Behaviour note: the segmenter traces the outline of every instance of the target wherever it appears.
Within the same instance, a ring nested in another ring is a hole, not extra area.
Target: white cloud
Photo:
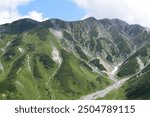
[[[44,18],[42,13],[40,13],[36,11],[31,11],[27,13],[29,14],[22,17],[23,18],[29,18],[34,19],[38,21],[42,21],[47,19],[49,18]]]
[[[16,20],[23,18],[31,18],[38,21],[42,21],[46,19],[44,17],[43,19],[43,14],[36,11],[29,11],[27,15],[23,16],[22,16],[18,10],[18,7],[22,5],[25,5],[32,1],[33,0],[0,0],[0,24],[9,23]]]
[[[106,18],[118,18],[127,21],[128,23],[135,24],[135,23],[150,27],[150,9],[149,4],[150,6],[150,1],[148,0],[73,0],[78,6],[86,11],[86,16],[93,16],[99,19]]]

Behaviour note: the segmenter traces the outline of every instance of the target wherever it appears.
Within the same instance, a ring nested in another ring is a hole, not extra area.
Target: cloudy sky
[[[98,18],[96,19],[109,18],[118,18],[123,20],[131,24],[139,24],[148,27],[150,27],[150,9],[149,4],[150,6],[150,0],[0,0],[0,24],[2,24],[14,21],[21,18],[31,18],[36,20],[41,21],[45,20],[49,18],[57,18],[70,21],[74,20],[78,20],[91,16]]]

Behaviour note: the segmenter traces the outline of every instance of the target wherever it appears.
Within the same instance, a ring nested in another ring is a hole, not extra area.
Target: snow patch
[[[119,66],[123,63],[121,63],[116,66],[114,68],[111,73],[113,74],[111,75],[116,75],[117,70],[118,72]]]
[[[63,37],[62,31],[58,30],[50,29],[49,27],[49,31],[56,37],[62,39],[60,38],[64,38]]]
[[[118,69],[118,66],[115,66],[113,72],[112,70],[112,75],[114,75]]]
[[[137,57],[137,61],[139,65],[141,70],[144,68],[144,64],[139,57]]]
[[[92,72],[99,73],[100,72],[98,68],[92,65],[88,64],[90,68],[91,67],[92,68]]]
[[[30,72],[31,72],[30,63],[30,58],[28,54],[27,57],[27,65]]]
[[[18,47],[18,49],[22,55],[24,53],[24,49],[20,47]]]
[[[2,64],[1,63],[0,61],[0,70],[4,71],[4,68]]]
[[[5,52],[5,49],[3,48],[0,49],[2,52]]]
[[[105,68],[109,73],[113,71],[113,67],[111,65],[104,61],[100,58],[99,57],[100,61],[100,62]]]
[[[55,47],[53,47],[53,49],[51,53],[53,61],[59,64],[59,66],[62,62],[62,58],[60,56],[58,49]]]
[[[117,65],[112,69],[113,70],[109,73],[108,74],[111,80],[113,80],[115,83],[119,81],[118,80],[116,77],[116,74],[119,68],[122,63],[121,63]]]
[[[18,69],[17,74],[19,74],[19,72],[20,72],[22,68],[19,68],[19,71]]]
[[[6,45],[2,48],[0,50],[4,52],[6,51],[6,49],[11,43],[9,40]]]
[[[88,56],[92,56],[87,49],[88,48],[82,48],[82,51]]]
[[[9,46],[11,43],[9,40],[8,42],[5,47],[5,48]]]
[[[101,59],[100,58],[100,63],[104,66],[107,71],[103,72],[106,73],[107,73],[109,77],[109,79],[115,82],[115,83],[119,81],[118,80],[116,77],[116,74],[119,68],[122,63],[117,64],[119,65],[114,66],[114,67]]]

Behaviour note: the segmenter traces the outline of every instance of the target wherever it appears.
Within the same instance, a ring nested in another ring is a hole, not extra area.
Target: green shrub
[[[39,57],[40,63],[41,61],[46,69],[54,68],[54,64],[55,64],[51,58],[49,58],[51,57],[45,54],[38,54],[37,56]]]
[[[10,71],[7,77],[7,79],[15,79],[17,74],[17,72],[25,63],[24,59],[25,61],[25,55],[24,55],[18,59],[14,62]]]
[[[100,60],[96,58],[97,59],[92,59],[94,60],[90,61],[90,64],[94,64],[99,70],[105,70],[106,71],[105,67],[101,64],[100,65]]]
[[[137,59],[133,59],[129,61],[128,62],[123,64],[120,69],[117,75],[120,77],[121,77],[134,74],[138,71],[139,67],[139,64],[137,63]]]
[[[82,51],[81,47],[80,47],[77,45],[75,45],[75,48],[80,57],[85,60],[88,60],[88,58],[86,54]]]

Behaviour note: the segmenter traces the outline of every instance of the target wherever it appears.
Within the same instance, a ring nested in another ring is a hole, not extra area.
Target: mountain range
[[[104,19],[98,20],[92,17],[78,21],[65,21],[58,19],[52,19],[42,22],[38,22],[31,19],[21,19],[11,23],[0,25],[0,99],[12,99],[16,100],[20,99],[27,100],[25,99],[36,100],[55,100],[59,99],[63,100],[70,99],[87,99],[83,97],[98,91],[104,91],[105,95],[100,95],[95,98],[86,98],[89,99],[129,99],[150,99],[150,29],[137,25],[131,25],[119,19]],[[108,87],[111,87],[108,92]]]

